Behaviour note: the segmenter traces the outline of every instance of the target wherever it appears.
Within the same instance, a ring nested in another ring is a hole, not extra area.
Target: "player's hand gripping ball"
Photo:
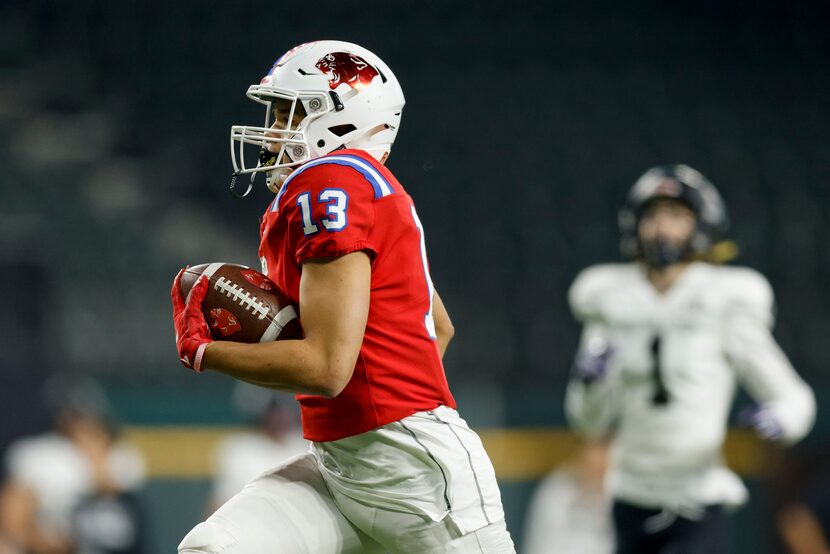
[[[303,336],[296,310],[284,293],[264,275],[255,270],[240,265],[219,263],[198,265],[181,270],[174,281],[171,293],[173,304],[177,347],[182,364],[201,372],[201,361],[205,346],[214,340],[225,340],[248,343],[266,342],[287,339],[299,339]]]

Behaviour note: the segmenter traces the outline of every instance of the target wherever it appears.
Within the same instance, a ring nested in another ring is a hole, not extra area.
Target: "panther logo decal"
[[[342,52],[328,53],[314,65],[328,76],[330,89],[334,90],[344,83],[355,89],[360,90],[371,84],[374,77],[379,75],[379,71],[362,58],[354,54]]]

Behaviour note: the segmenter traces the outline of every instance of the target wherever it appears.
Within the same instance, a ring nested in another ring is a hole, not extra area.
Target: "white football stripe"
[[[289,305],[280,310],[263,334],[259,342],[270,342],[276,340],[283,328],[292,320],[297,318],[297,314],[293,306]]]
[[[226,265],[226,262],[215,262],[210,264],[209,264],[207,268],[203,271],[202,275],[205,275],[209,280],[213,275],[221,266]]]
[[[289,322],[298,317],[297,313],[292,305],[288,305],[278,312],[276,318],[280,323],[281,327],[283,327],[289,323]]]
[[[216,262],[208,265],[202,273],[209,280],[217,270],[223,265],[225,265],[225,262]],[[185,300],[185,304],[189,302],[192,292],[192,287],[190,291],[189,291]]]

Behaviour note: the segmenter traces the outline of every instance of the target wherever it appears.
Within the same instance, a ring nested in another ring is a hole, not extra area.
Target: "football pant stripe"
[[[492,521],[487,513],[485,506],[485,500],[481,488],[478,476],[476,472],[471,453],[464,443],[453,428],[452,424],[443,420],[430,410],[429,414],[437,421],[447,426],[467,455],[470,469],[473,475],[480,501],[481,510],[488,525],[493,523]]]
[[[417,436],[414,431],[407,426],[402,420],[398,421],[398,422],[412,437],[415,441],[425,452],[428,456],[436,465],[440,471],[444,482],[444,498],[448,511],[452,512],[452,507],[449,498],[449,485],[444,468],[441,465],[433,454],[421,440]]]

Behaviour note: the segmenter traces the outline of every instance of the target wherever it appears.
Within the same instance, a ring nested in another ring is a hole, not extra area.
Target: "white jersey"
[[[700,262],[693,263],[667,292],[660,294],[651,285],[639,263],[592,266],[581,273],[571,287],[569,299],[576,318],[584,324],[581,347],[602,339],[612,348],[605,378],[588,385],[573,379],[567,390],[566,409],[571,424],[580,432],[594,437],[616,429],[609,482],[613,497],[639,506],[679,510],[713,504],[736,505],[745,502],[748,493],[738,477],[726,467],[720,454],[736,384],[742,384],[757,403],[771,410],[782,428],[784,443],[796,442],[809,431],[814,421],[815,401],[811,389],[800,379],[770,333],[773,321],[773,294],[766,279],[752,269],[716,266]],[[669,400],[665,405],[655,403],[655,351]]]

